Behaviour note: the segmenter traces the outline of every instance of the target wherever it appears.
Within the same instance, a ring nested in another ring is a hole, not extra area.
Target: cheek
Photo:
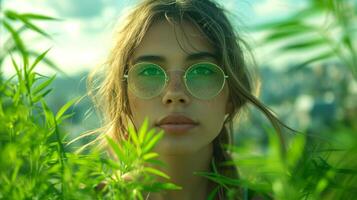
[[[153,122],[152,120],[154,116],[153,116],[155,113],[153,109],[157,108],[157,105],[153,105],[156,103],[152,100],[143,100],[133,95],[130,95],[129,93],[128,97],[129,105],[132,112],[132,115],[134,122],[135,127],[139,128],[143,122],[145,118],[145,117],[149,117],[149,123],[152,124]]]
[[[207,132],[212,136],[210,137],[216,137],[221,130],[222,129],[226,113],[226,108],[227,96],[224,94],[222,94],[213,99],[209,101],[207,101],[201,102],[202,107],[201,108],[201,112],[200,116],[204,117],[202,119],[204,123],[204,127]]]
[[[223,115],[223,118],[226,113],[226,109],[227,111],[229,93],[227,85],[223,88],[223,89],[221,93],[215,98],[210,101],[209,100],[206,104],[206,107],[211,110],[212,110],[213,113],[216,113],[217,117],[221,118]]]

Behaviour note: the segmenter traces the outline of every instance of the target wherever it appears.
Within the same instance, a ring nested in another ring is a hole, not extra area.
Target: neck
[[[149,197],[150,200],[162,200],[166,199],[175,200],[183,199],[188,200],[200,200],[207,199],[208,195],[212,189],[212,183],[208,179],[198,175],[194,175],[194,172],[204,171],[206,172],[210,171],[210,167],[213,153],[213,145],[209,145],[204,148],[197,151],[189,154],[179,155],[169,155],[161,153],[159,159],[168,165],[162,168],[158,167],[158,169],[164,172],[171,177],[170,180],[159,180],[165,182],[169,181],[183,188],[180,190],[169,190],[159,193],[151,193]]]

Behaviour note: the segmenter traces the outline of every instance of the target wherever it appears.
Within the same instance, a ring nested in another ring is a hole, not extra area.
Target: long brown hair
[[[96,104],[103,114],[104,125],[96,131],[118,140],[124,139],[127,132],[127,124],[132,123],[130,107],[128,101],[126,84],[121,80],[128,67],[129,60],[134,50],[140,43],[152,23],[157,20],[164,20],[173,21],[179,24],[185,20],[195,25],[198,29],[204,33],[208,41],[213,45],[222,68],[229,77],[228,82],[230,103],[232,103],[232,108],[229,112],[222,129],[217,138],[213,140],[214,152],[214,157],[220,173],[234,178],[238,178],[237,170],[233,167],[225,167],[218,164],[232,159],[228,151],[221,145],[233,143],[233,126],[238,120],[248,102],[257,108],[268,118],[278,134],[283,147],[285,146],[281,128],[286,126],[275,116],[273,112],[257,99],[259,88],[259,82],[252,72],[250,66],[248,69],[246,58],[247,53],[242,49],[247,47],[245,43],[231,24],[226,15],[226,11],[216,3],[210,0],[145,0],[139,4],[125,17],[125,21],[120,21],[121,25],[116,35],[116,40],[108,58],[105,64],[98,70],[93,71],[89,77],[90,96],[93,96]],[[102,139],[102,145],[106,144]]]

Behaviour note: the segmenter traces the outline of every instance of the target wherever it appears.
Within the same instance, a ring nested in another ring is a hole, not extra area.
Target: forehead
[[[205,35],[194,25],[188,21],[183,21],[180,23],[172,23],[165,20],[160,20],[153,23],[148,30],[142,40],[138,47],[135,49],[131,59],[133,62],[136,58],[148,55],[161,56],[166,62],[182,62],[188,58],[191,54],[200,53],[204,52],[207,56],[208,54],[215,55],[214,49]]]

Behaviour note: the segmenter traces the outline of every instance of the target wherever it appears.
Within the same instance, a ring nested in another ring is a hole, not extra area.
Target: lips
[[[178,114],[171,114],[161,119],[156,125],[157,126],[165,130],[166,132],[171,133],[183,133],[188,131],[198,126],[198,122],[195,121],[188,117],[184,115]]]

